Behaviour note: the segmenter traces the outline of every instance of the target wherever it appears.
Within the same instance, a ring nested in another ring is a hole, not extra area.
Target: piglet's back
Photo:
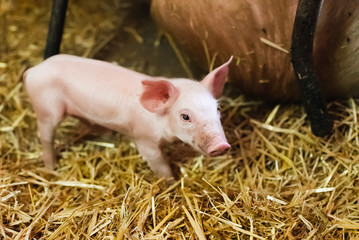
[[[40,64],[28,70],[24,75],[27,92],[36,111],[36,106],[41,106],[44,104],[49,104],[67,114],[76,116],[87,119],[91,119],[96,123],[107,126],[106,120],[111,121],[118,119],[121,113],[130,112],[129,106],[139,105],[139,97],[142,91],[141,80],[151,80],[152,77],[106,62],[67,55],[56,55],[46,60]],[[122,124],[126,124],[127,120],[122,117]]]
[[[60,54],[49,58],[40,64],[28,70],[28,72],[35,72],[40,78],[44,74],[48,79],[50,73],[53,78],[51,79],[58,80],[61,78],[63,82],[65,80],[70,81],[73,79],[77,80],[72,83],[86,82],[87,84],[91,84],[103,81],[109,82],[113,82],[122,86],[123,83],[141,85],[140,81],[151,77],[117,65],[106,62],[93,59],[88,59],[70,55]]]

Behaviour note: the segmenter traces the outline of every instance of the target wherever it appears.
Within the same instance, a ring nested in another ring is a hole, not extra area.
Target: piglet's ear
[[[231,56],[229,60],[227,62],[220,66],[215,69],[206,76],[201,82],[203,84],[207,87],[212,94],[214,98],[218,98],[221,97],[223,91],[224,85],[227,79],[228,75],[228,66],[231,62],[233,58],[233,56]]]
[[[140,98],[140,102],[144,108],[150,112],[162,114],[175,102],[179,95],[179,91],[173,84],[166,80],[159,80],[155,81],[147,80],[142,80],[143,90]]]

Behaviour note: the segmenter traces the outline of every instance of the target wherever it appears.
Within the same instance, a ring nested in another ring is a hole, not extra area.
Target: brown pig
[[[88,59],[67,55],[56,55],[27,71],[24,76],[27,91],[37,117],[41,143],[43,147],[43,159],[47,167],[52,168],[56,165],[56,158],[54,148],[54,135],[56,127],[65,117],[69,115],[83,119],[92,124],[101,126],[127,135],[133,138],[141,155],[147,160],[150,167],[159,177],[172,178],[172,170],[162,154],[159,146],[164,140],[169,142],[179,139],[198,150],[211,156],[217,156],[226,153],[230,147],[227,141],[222,128],[216,98],[220,97],[228,74],[228,66],[232,58],[226,63],[212,71],[200,82],[187,79],[169,79],[162,77],[152,77],[112,64],[103,61]]]
[[[232,86],[236,86],[239,90],[248,95],[268,100],[282,101],[287,100],[298,100],[300,95],[290,59],[291,38],[298,0],[228,0],[224,1],[206,0],[152,0],[151,7],[152,15],[161,29],[172,37],[190,56],[194,62],[208,70],[213,58],[220,62],[233,54],[236,64],[231,65],[229,80]],[[353,96],[359,96],[359,0],[324,0],[321,7],[314,39],[313,61],[320,80],[321,89],[327,98],[337,98]]]

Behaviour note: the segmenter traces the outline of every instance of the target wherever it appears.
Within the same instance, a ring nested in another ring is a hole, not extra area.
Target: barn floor
[[[204,157],[181,143],[170,144],[164,149],[176,172],[178,180],[169,182],[156,178],[139,154],[131,140],[118,134],[99,136],[92,133],[76,120],[69,118],[58,128],[56,142],[59,164],[54,171],[46,170],[40,158],[41,148],[37,134],[36,119],[24,89],[22,75],[26,69],[42,61],[51,6],[49,1],[1,0],[0,8],[0,239],[7,239],[359,239],[359,161],[358,98],[336,101],[329,103],[329,111],[334,120],[334,130],[331,136],[323,139],[315,137],[311,132],[302,107],[298,105],[269,105],[240,95],[228,94],[221,99],[223,126],[232,149],[227,155],[215,158]],[[148,12],[148,1],[115,0],[105,1],[89,1],[70,0],[62,49],[63,53],[107,60],[148,74],[181,77],[191,75],[197,78],[205,74],[190,63],[183,53],[181,55],[189,68],[185,67],[168,39],[159,33]]]

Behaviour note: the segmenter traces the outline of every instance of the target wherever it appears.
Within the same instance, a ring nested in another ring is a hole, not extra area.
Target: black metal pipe
[[[314,35],[321,4],[322,4],[322,0],[299,0],[296,14],[292,36],[291,59],[294,70],[300,90],[307,116],[311,124],[312,132],[316,135],[322,137],[330,134],[332,130],[332,122],[329,117],[325,100],[321,93],[317,74],[314,67],[313,58],[313,49]]]
[[[60,49],[65,20],[66,13],[68,2],[68,0],[53,0],[53,2],[51,16],[48,29],[48,33],[47,37],[46,46],[44,54],[45,59],[59,53]]]

